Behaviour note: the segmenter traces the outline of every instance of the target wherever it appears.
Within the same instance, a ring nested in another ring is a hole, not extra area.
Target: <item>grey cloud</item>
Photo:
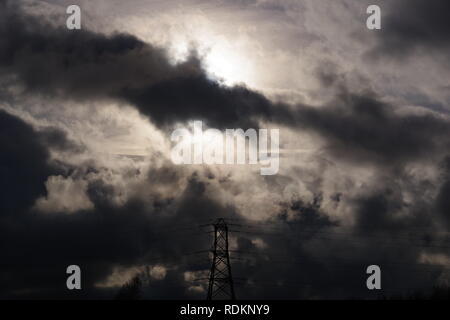
[[[39,131],[39,136],[46,146],[47,146],[58,151],[63,151],[75,153],[80,153],[85,149],[83,146],[68,138],[67,133],[58,128],[54,127],[46,127]]]
[[[340,157],[358,161],[366,161],[389,165],[397,163],[419,160],[443,148],[448,147],[450,141],[448,140],[450,127],[448,121],[432,115],[401,115],[395,113],[395,107],[378,100],[371,94],[354,94],[343,92],[335,102],[321,109],[307,107],[299,110],[296,120],[306,128],[318,133],[326,138],[331,152]]]
[[[443,173],[443,182],[440,188],[436,203],[436,209],[440,215],[442,220],[448,229],[450,226],[450,159],[448,156],[444,161],[444,165],[442,169]]]
[[[441,54],[448,58],[448,55],[450,43],[448,35],[450,34],[450,24],[447,13],[450,9],[450,5],[448,1],[444,0],[432,0],[428,1],[414,0],[402,0],[386,4],[384,12],[387,12],[387,16],[383,16],[383,24],[381,32],[379,32],[377,45],[371,54],[378,57],[389,56],[398,58],[407,57],[418,50],[425,54]]]

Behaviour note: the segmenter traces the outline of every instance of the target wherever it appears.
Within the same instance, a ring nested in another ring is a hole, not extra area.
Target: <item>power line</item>
[[[372,242],[372,244],[376,244],[388,246],[405,246],[426,247],[433,248],[450,249],[450,244],[449,246],[441,245],[423,244],[411,243],[405,243],[403,244],[391,242],[381,241],[379,242]],[[324,232],[317,232],[312,239],[333,240],[341,240],[360,243],[367,243],[357,239],[347,238],[330,238],[325,236],[331,236],[335,235],[339,236],[339,234],[336,234]],[[262,232],[252,231],[230,230],[230,232],[235,233],[239,233],[255,235],[260,235],[280,237],[292,237],[292,233],[288,235],[287,233]],[[299,230],[294,232],[297,234],[304,234],[309,235],[311,234],[304,231]],[[316,237],[317,233],[322,234]],[[407,240],[406,238],[401,240]],[[344,233],[340,235],[345,235]],[[326,235],[322,237],[321,235]],[[364,237],[363,235],[360,236]],[[385,239],[386,237],[382,238]]]

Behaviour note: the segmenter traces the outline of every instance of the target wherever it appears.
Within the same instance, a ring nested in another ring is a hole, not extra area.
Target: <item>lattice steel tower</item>
[[[226,221],[221,218],[216,221],[213,225],[214,229],[214,241],[212,253],[214,255],[210,272],[207,300],[211,300],[215,299],[222,300],[236,300],[234,289],[228,246],[228,227]]]

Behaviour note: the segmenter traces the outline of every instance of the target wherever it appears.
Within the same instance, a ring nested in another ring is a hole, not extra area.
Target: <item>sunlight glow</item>
[[[225,47],[227,46],[215,45],[205,57],[205,67],[210,76],[226,85],[231,86],[243,83],[250,87],[253,83],[252,76],[252,70],[250,62],[241,56],[239,52],[235,52],[230,48]]]
[[[210,78],[215,80],[227,86],[232,86],[242,84],[250,87],[254,86],[254,73],[253,66],[250,59],[242,52],[237,48],[229,44],[229,42],[221,37],[214,39],[208,37],[208,41],[204,41],[205,45],[197,49],[199,54],[202,58],[204,68]],[[178,63],[186,59],[189,54],[189,43],[181,41],[171,47],[174,63]]]

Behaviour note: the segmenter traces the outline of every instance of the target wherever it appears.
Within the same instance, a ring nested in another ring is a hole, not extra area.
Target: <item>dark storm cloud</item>
[[[43,142],[47,146],[48,146],[52,149],[59,151],[65,151],[75,153],[83,152],[84,148],[82,146],[69,139],[66,132],[58,128],[54,127],[48,127],[39,131],[39,137]]]
[[[432,0],[428,1],[416,0],[403,0],[391,2],[388,6],[387,16],[382,18],[382,29],[379,33],[378,44],[374,51],[370,54],[380,57],[385,56],[404,57],[419,50],[426,54],[433,54],[437,52],[443,54],[447,57],[450,47],[450,21],[448,18],[448,13],[450,9],[450,2],[446,0]]]
[[[450,228],[450,157],[447,157],[444,162],[443,171],[443,175],[444,181],[440,188],[436,203],[437,203],[437,210],[440,215],[443,222],[449,230]]]
[[[23,14],[18,8],[6,1],[6,7],[2,10],[0,26],[0,67],[4,75],[15,75],[29,92],[80,100],[93,98],[102,99],[108,98],[123,99],[133,104],[144,114],[149,116],[158,126],[191,119],[203,119],[213,126],[222,127],[243,124],[256,126],[254,116],[265,117],[269,115],[271,105],[266,98],[261,95],[241,87],[225,88],[208,78],[194,53],[186,62],[174,66],[170,63],[165,51],[145,43],[130,35],[119,34],[110,37],[84,30],[72,31],[62,27],[56,28],[44,22]]]
[[[434,221],[430,217],[426,211],[417,204],[417,208],[409,208],[405,203],[401,193],[402,189],[399,185],[396,185],[395,179],[386,178],[387,182],[383,190],[375,190],[368,195],[357,197],[354,201],[356,216],[356,221],[355,232],[360,232],[367,235],[384,235],[392,237],[401,236],[404,231],[410,230],[410,234],[415,234],[415,236],[423,236],[423,241],[414,241],[417,243],[426,244],[425,239],[428,230],[432,230]],[[410,214],[408,216],[399,218],[399,214],[403,209],[408,209]],[[417,230],[419,226],[424,229]]]
[[[257,127],[256,120],[261,119],[270,119],[276,111],[271,103],[262,95],[243,87],[226,88],[206,78],[203,73],[195,77],[171,79],[157,84],[149,88],[139,89],[128,89],[123,91],[125,97],[137,106],[148,103],[152,104],[152,118],[158,123],[169,124],[174,120],[197,119],[204,120],[213,127],[225,128],[240,127],[244,128]],[[280,113],[287,110],[279,109]]]
[[[437,279],[442,272],[440,268],[428,268],[417,263],[421,252],[428,246],[441,245],[446,246],[448,242],[433,238],[433,230],[424,231],[421,227],[430,226],[430,217],[423,212],[404,219],[395,219],[392,214],[399,209],[395,198],[382,192],[376,192],[356,200],[357,222],[355,228],[344,228],[329,220],[320,212],[321,201],[319,196],[313,204],[304,204],[299,201],[293,201],[286,209],[291,217],[287,221],[285,209],[268,225],[254,225],[238,235],[239,252],[232,255],[240,259],[233,260],[233,271],[241,275],[247,275],[247,282],[237,288],[242,296],[259,299],[264,291],[264,297],[289,299],[293,297],[308,299],[312,297],[333,299],[352,298],[378,298],[396,293],[425,289]],[[384,282],[383,293],[368,291],[363,285],[366,279],[365,270],[367,266],[375,263],[382,268]],[[244,236],[245,232],[264,240],[266,247],[261,248]]]
[[[55,166],[50,163],[48,149],[39,133],[23,121],[5,112],[0,110],[0,150],[1,154],[0,161],[0,201],[1,215],[18,214],[33,204],[37,197],[45,195],[46,192],[44,183],[48,176],[61,172]]]
[[[401,115],[395,112],[395,107],[380,101],[370,93],[364,94],[354,94],[343,91],[332,104],[321,108],[302,107],[298,111],[294,120],[302,127],[313,131],[326,138],[331,153],[340,157],[358,161],[367,161],[382,164],[393,164],[421,159],[443,148],[448,148],[449,144],[450,125],[448,121],[433,115],[413,115],[415,114]]]

